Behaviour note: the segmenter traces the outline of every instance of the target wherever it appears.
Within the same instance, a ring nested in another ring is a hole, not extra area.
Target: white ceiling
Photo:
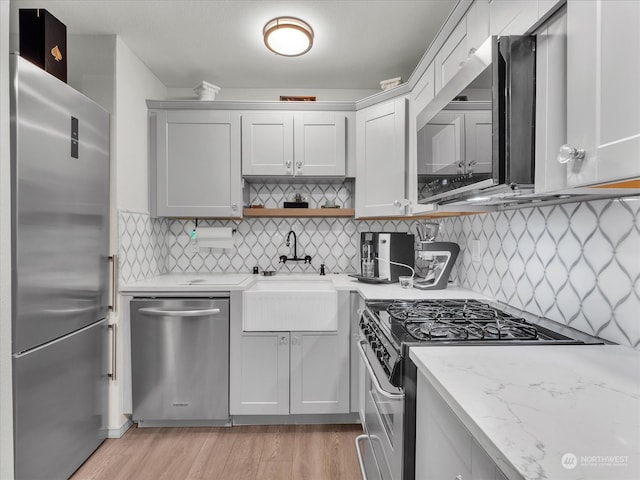
[[[11,32],[18,33],[18,8],[45,8],[66,25],[68,34],[118,34],[128,46],[158,77],[168,87],[183,88],[196,86],[203,80],[226,88],[334,88],[379,89],[381,80],[400,76],[406,81],[458,0],[305,0],[299,1],[233,0],[11,0]],[[315,34],[314,46],[305,56],[289,58],[275,55],[267,50],[262,41],[262,28],[268,20],[281,15],[300,17],[311,25]]]

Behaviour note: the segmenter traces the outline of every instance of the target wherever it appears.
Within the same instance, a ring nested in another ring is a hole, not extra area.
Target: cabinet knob
[[[286,169],[291,169],[291,160],[290,162],[289,160],[285,162]]]
[[[456,475],[455,480],[463,480],[463,476],[461,475]]]
[[[233,211],[237,211],[238,209],[238,205],[236,203],[232,203],[234,204],[231,204],[231,208]]]
[[[280,336],[279,343],[281,345],[286,345],[288,344],[288,340],[287,337],[283,336],[281,338]]]
[[[297,169],[301,169],[302,167],[302,163],[301,161],[297,161],[296,163],[296,167]]]
[[[470,48],[468,53],[468,57],[470,57],[475,54],[477,50],[475,50],[477,49],[473,47],[471,48]]]
[[[298,337],[297,336],[293,336],[291,340],[291,344],[294,345],[298,345],[299,341]]]
[[[579,149],[567,144],[563,144],[560,148],[557,158],[558,162],[562,164],[565,164],[573,160],[574,161],[578,160],[579,161],[583,160],[585,156],[585,149]]]

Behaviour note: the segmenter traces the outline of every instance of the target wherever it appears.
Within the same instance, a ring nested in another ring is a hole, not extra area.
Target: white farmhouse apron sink
[[[323,280],[264,279],[260,280],[243,292],[243,331],[337,331],[337,292],[331,281]]]

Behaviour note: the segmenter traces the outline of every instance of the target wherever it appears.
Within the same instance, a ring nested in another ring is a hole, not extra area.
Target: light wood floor
[[[236,426],[229,428],[130,428],[121,439],[107,439],[74,475],[72,480],[113,480],[117,479],[156,480],[327,480],[361,480],[353,440],[362,432],[360,425],[288,425],[284,426]]]

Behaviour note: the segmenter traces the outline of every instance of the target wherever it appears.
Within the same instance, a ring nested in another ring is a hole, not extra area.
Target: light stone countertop
[[[203,293],[207,292],[244,290],[251,287],[256,281],[303,280],[320,280],[331,281],[337,290],[344,290],[357,291],[366,299],[450,299],[483,298],[480,294],[460,287],[451,286],[443,290],[421,290],[413,288],[407,289],[400,287],[398,283],[390,284],[373,284],[360,282],[346,274],[329,274],[322,276],[316,273],[281,273],[268,277],[246,273],[173,273],[153,277],[140,281],[129,283],[120,287],[120,292],[124,294],[141,294],[170,292],[185,293]]]
[[[411,348],[410,357],[425,376],[509,479],[554,480],[640,480],[640,352],[627,347],[615,345],[583,346],[506,346],[422,347]]]

